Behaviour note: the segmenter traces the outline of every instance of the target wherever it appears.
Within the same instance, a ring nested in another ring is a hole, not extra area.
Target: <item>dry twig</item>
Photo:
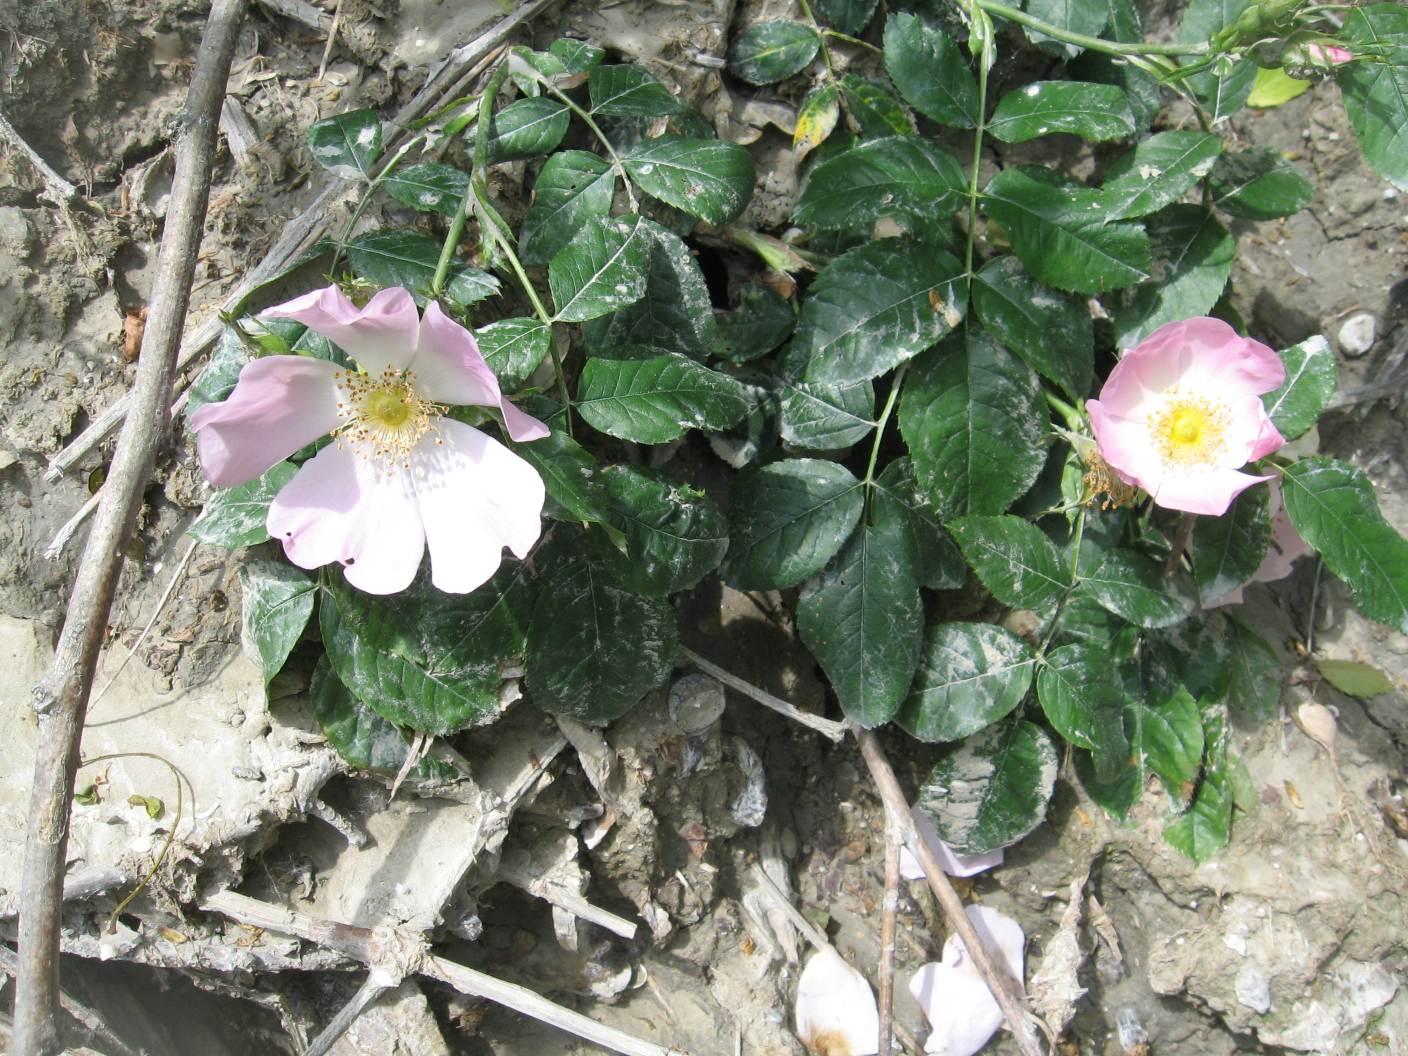
[[[65,206],[80,197],[77,188],[54,170],[19,134],[4,116],[0,113],[0,138],[22,153],[39,173],[46,188],[41,194],[57,206]]]
[[[800,710],[790,703],[766,692],[707,660],[687,647],[680,645],[679,653],[692,664],[730,688],[779,713],[838,742],[844,738],[847,728],[846,724],[833,721]]]
[[[302,1056],[325,1056],[365,1010],[371,1006],[383,993],[391,988],[389,981],[375,972],[371,971],[355,993],[304,1051]]]
[[[884,893],[882,906],[881,945],[878,972],[878,1005],[879,1025],[878,1056],[890,1056],[892,1037],[895,955],[900,879],[900,835],[892,810],[885,806],[884,848]]]
[[[130,413],[120,436],[102,501],[81,563],[53,664],[34,692],[39,726],[22,881],[18,987],[12,1050],[15,1056],[50,1056],[62,1048],[58,1027],[58,946],[69,813],[84,717],[128,538],[141,505],[143,492],[168,424],[166,415],[208,197],[211,163],[226,80],[247,0],[215,0],[197,59],[177,141],[175,178]]]

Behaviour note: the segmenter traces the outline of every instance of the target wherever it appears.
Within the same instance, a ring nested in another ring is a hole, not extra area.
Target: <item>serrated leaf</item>
[[[720,336],[706,280],[690,249],[676,234],[645,218],[639,222],[646,245],[646,291],[638,301],[587,325],[583,333],[589,351],[612,355],[612,349],[625,345],[645,345],[702,359],[714,352],[720,344]]]
[[[900,214],[917,214],[940,220],[952,214],[966,197],[966,183],[960,166],[946,151],[933,142],[914,136],[894,136],[867,141],[817,165],[810,175],[800,197],[795,213],[797,222],[824,229],[846,229],[884,217]]]
[[[1170,795],[1181,806],[1186,805],[1191,797],[1202,762],[1204,743],[1203,723],[1197,702],[1186,690],[1180,690],[1159,706],[1138,705],[1139,727],[1139,748],[1147,768],[1159,777]]]
[[[1227,642],[1230,675],[1228,698],[1231,707],[1249,720],[1260,722],[1269,718],[1276,713],[1282,686],[1280,664],[1274,651],[1261,636],[1230,616],[1227,621]]]
[[[987,130],[996,138],[1007,143],[1020,143],[1052,133],[1070,133],[1094,143],[1129,137],[1135,133],[1135,122],[1124,91],[1111,85],[1068,81],[1035,81],[1004,96],[989,120]]]
[[[937,512],[923,500],[918,490],[909,459],[899,458],[890,462],[874,482],[874,499],[878,507],[893,506],[896,511],[905,513],[915,540],[921,586],[933,590],[955,589],[962,586],[966,578],[966,567],[963,557],[942,523]]]
[[[1196,522],[1192,542],[1194,578],[1204,605],[1222,598],[1249,580],[1264,559],[1271,536],[1271,525],[1269,513],[1269,488],[1252,488],[1238,496],[1229,510],[1220,517],[1200,517]]]
[[[620,582],[630,589],[647,596],[662,597],[694,586],[721,563],[729,543],[725,518],[716,505],[701,492],[628,466],[608,466],[599,476],[601,498],[609,513],[610,522],[623,534],[627,551],[614,562]]]
[[[1315,189],[1311,180],[1273,149],[1259,149],[1220,155],[1209,176],[1209,186],[1213,195],[1213,204],[1235,218],[1251,220],[1269,220],[1291,215],[1308,206],[1314,197]]]
[[[887,72],[907,102],[917,111],[939,124],[959,128],[971,128],[977,124],[979,108],[977,84],[957,44],[946,34],[913,14],[895,13],[887,21],[884,39],[884,59]]]
[[[840,32],[854,35],[860,33],[871,20],[879,0],[817,0],[818,7],[829,23]]]
[[[1259,68],[1256,72],[1252,87],[1247,99],[1247,105],[1256,108],[1272,108],[1282,105],[1308,91],[1312,85],[1312,81],[1292,78],[1281,68]]]
[[[1274,426],[1288,440],[1294,440],[1315,425],[1334,393],[1337,383],[1337,361],[1329,343],[1323,335],[1316,335],[1277,353],[1286,369],[1286,379],[1278,389],[1263,396],[1263,402]]]
[[[746,82],[756,85],[765,85],[780,81],[801,71],[814,59],[822,41],[813,29],[796,22],[785,20],[775,20],[753,24],[737,36],[728,52],[727,60],[729,71]]]
[[[347,689],[389,722],[438,736],[493,721],[501,713],[498,698],[502,665],[522,653],[529,595],[525,564],[505,565],[487,584],[468,594],[446,594],[431,588],[424,577],[399,595],[367,595],[341,583],[324,589],[319,609],[322,638],[333,670]]]
[[[307,139],[311,155],[317,163],[343,179],[370,180],[372,167],[382,151],[382,134],[380,120],[373,109],[363,108],[314,122],[309,128]]]
[[[1214,306],[1226,285],[1236,250],[1236,241],[1211,213],[1197,205],[1173,205],[1146,220],[1153,247],[1155,281],[1128,291],[1113,308],[1119,348],[1132,348],[1161,325],[1205,314]]]
[[[827,139],[835,129],[840,115],[840,90],[835,84],[826,84],[809,91],[798,110],[793,137],[794,154],[798,162]]]
[[[640,66],[625,64],[597,66],[592,70],[587,81],[592,114],[616,117],[656,117],[679,113],[687,108],[667,88]]]
[[[1408,191],[1408,12],[1399,3],[1376,3],[1347,11],[1341,39],[1346,44],[1382,49],[1372,60],[1352,63],[1338,68],[1337,75],[1345,108],[1361,152],[1377,172],[1401,190]]]
[[[641,218],[632,215],[621,217],[595,217],[587,221],[569,243],[553,257],[549,265],[549,285],[557,310],[556,321],[580,322],[606,314],[633,303],[644,295],[646,286],[647,238]]]
[[[930,742],[954,742],[986,728],[1014,710],[1030,688],[1036,667],[1035,653],[1027,643],[1004,629],[990,624],[954,622],[930,625],[924,633],[922,651],[910,691],[897,716],[897,723],[917,739]]]
[[[614,167],[593,153],[577,150],[565,150],[551,156],[543,166],[535,183],[531,202],[520,233],[519,252],[523,263],[529,266],[544,266],[558,252],[568,245],[582,228],[594,218],[606,217],[611,209],[616,177]]]
[[[826,571],[803,589],[797,608],[797,633],[822,666],[847,718],[868,729],[891,720],[906,695],[918,663],[923,629],[923,606],[920,598],[914,537],[901,512],[877,507],[871,521],[861,524]]]
[[[315,585],[302,571],[284,563],[261,559],[248,561],[240,570],[242,601],[242,640],[259,658],[265,687],[283,667],[306,626],[313,609]]]
[[[859,128],[863,137],[868,139],[896,135],[908,135],[915,131],[913,119],[900,100],[882,85],[855,74],[847,73],[840,78],[840,86],[846,109]]]
[[[1177,201],[1210,172],[1223,149],[1221,136],[1192,130],[1160,132],[1146,139],[1116,161],[1107,173],[1101,190],[1104,206],[1111,218],[1116,220],[1136,218],[1153,213]]]
[[[587,723],[603,724],[619,717],[670,676],[679,643],[674,611],[665,600],[640,596],[614,585],[606,568],[587,555],[553,563],[544,583],[528,629],[526,683],[535,705],[555,714],[565,714]]]
[[[317,720],[329,742],[342,758],[352,767],[390,774],[400,773],[410,750],[410,744],[405,733],[361,702],[345,687],[332,671],[326,657],[321,657],[314,671],[309,692]],[[414,765],[407,776],[414,781],[449,781],[461,776],[454,766],[427,756]]]
[[[843,386],[818,385],[800,382],[784,384],[781,391],[779,425],[781,435],[784,440],[799,447],[820,451],[837,450],[850,446],[874,429],[874,388],[870,381]]]
[[[1187,78],[1187,84],[1202,104],[1210,122],[1215,123],[1240,109],[1248,99],[1255,76],[1256,66],[1249,60],[1238,61],[1225,75],[1210,69]],[[1199,44],[1208,43],[1214,35],[1237,20],[1254,0],[1190,0],[1179,26],[1178,43]]]
[[[1073,399],[1082,400],[1089,392],[1093,373],[1094,345],[1093,323],[1087,305],[1077,297],[1044,288],[1027,273],[1015,256],[1007,255],[990,260],[974,277],[973,304],[985,328],[1036,371],[1056,383]]]
[[[201,542],[228,548],[251,546],[270,539],[266,526],[269,507],[277,494],[297,473],[298,467],[289,462],[281,462],[256,479],[235,487],[215,490],[206,502],[202,513],[186,532]]]
[[[791,303],[769,287],[760,285],[747,290],[738,309],[718,317],[720,343],[716,350],[721,358],[734,363],[746,363],[764,356],[778,348],[795,331],[797,316]]]
[[[905,239],[881,239],[862,245],[831,261],[810,287],[793,340],[784,357],[784,371],[799,380],[827,384],[849,384],[873,378],[933,346],[962,321],[968,298],[962,265],[947,252]]]
[[[549,46],[549,52],[562,62],[566,73],[573,75],[588,71],[602,62],[605,55],[604,50],[580,40],[565,37],[554,40]]]
[[[1038,527],[1022,518],[1013,516],[966,516],[950,521],[948,527],[964,556],[987,588],[1002,603],[1011,607],[1038,610],[1047,607],[1069,588],[1071,580],[1053,543]]]
[[[555,99],[542,96],[518,99],[499,110],[493,117],[488,148],[490,163],[530,158],[550,153],[560,144],[569,127],[571,115],[565,104]]]
[[[610,515],[595,483],[597,464],[595,459],[562,429],[553,428],[549,436],[532,442],[515,446],[515,452],[535,467],[544,482],[547,498],[543,514],[555,520],[584,523],[607,523]]]
[[[1394,683],[1384,672],[1366,663],[1337,659],[1316,659],[1315,664],[1322,677],[1340,692],[1359,698],[1368,698],[1394,691]]]
[[[585,363],[579,380],[577,410],[588,423],[605,434],[641,443],[656,444],[675,439],[690,429],[721,431],[737,423],[747,411],[746,395],[740,383],[727,375],[712,370],[682,356],[672,354],[633,360],[610,360],[595,356]]]
[[[1097,775],[1107,780],[1116,777],[1129,762],[1131,748],[1123,725],[1124,705],[1123,695],[1115,673],[1115,664],[1107,649],[1097,645],[1069,644],[1053,650],[1046,655],[1037,676],[1037,691],[1042,710],[1058,733],[1068,741],[1091,752]]]
[[[469,174],[450,166],[432,162],[428,162],[397,169],[383,181],[383,185],[392,198],[421,212],[435,212],[451,216],[455,214],[469,184]]]
[[[900,427],[922,492],[946,520],[968,513],[995,514],[1002,513],[1033,484],[1044,462],[1043,437],[1047,417],[1038,379],[1026,365],[976,328],[955,335],[919,363],[906,382],[900,403]]]
[[[1368,478],[1356,466],[1326,458],[1310,458],[1292,464],[1283,470],[1282,493],[1286,510],[1295,529],[1312,548],[1319,551],[1330,570],[1351,587],[1360,610],[1370,618],[1408,634],[1408,542],[1384,520]]]
[[[1229,843],[1233,808],[1233,789],[1227,774],[1219,767],[1207,771],[1198,785],[1193,803],[1189,810],[1164,827],[1163,834],[1166,842],[1200,865]]]
[[[1110,10],[1107,0],[1024,0],[1023,9],[1035,18],[1069,32],[1089,37],[1099,37],[1110,18]],[[1068,59],[1075,57],[1083,50],[1080,46],[1065,42],[1026,27],[1025,33],[1032,42],[1047,51],[1063,56]]]
[[[640,142],[622,155],[622,162],[631,178],[646,193],[714,226],[720,226],[735,218],[744,209],[752,195],[755,173],[751,155],[738,144],[715,139],[698,139],[665,135]]]
[[[356,236],[347,243],[347,260],[354,273],[382,288],[403,286],[422,301],[431,299],[433,281],[442,247],[439,241],[413,231],[390,229],[383,229]],[[467,306],[494,295],[499,291],[500,281],[490,273],[459,263],[452,263],[443,292],[444,299],[456,305]]]
[[[1097,601],[1101,606],[1130,623],[1149,629],[1170,626],[1187,618],[1193,608],[1193,602],[1184,589],[1180,577],[1166,578],[1157,562],[1133,551],[1114,549],[1106,552],[1097,567],[1082,569],[1080,590]]]
[[[863,508],[863,487],[849,471],[837,463],[813,459],[788,459],[745,471],[735,485],[728,510],[730,546],[723,568],[724,579],[739,590],[792,587],[821,571],[851,535]]]
[[[549,353],[552,340],[552,330],[538,319],[520,317],[500,320],[482,327],[474,332],[484,358],[504,389],[511,392],[521,387]]]
[[[917,807],[931,820],[943,842],[960,855],[986,854],[1016,842],[1034,830],[1043,820],[1054,786],[1058,767],[1057,752],[1044,732],[1031,723],[1014,718],[977,733],[942,757],[920,789]]]
[[[1006,169],[987,186],[983,200],[985,211],[1006,229],[1015,252],[1035,278],[1059,289],[1090,294],[1103,293],[1141,282],[1150,276],[1151,261],[1149,240],[1142,227],[1127,223],[1108,223],[1099,192],[1068,182],[1051,170],[1032,165]]]

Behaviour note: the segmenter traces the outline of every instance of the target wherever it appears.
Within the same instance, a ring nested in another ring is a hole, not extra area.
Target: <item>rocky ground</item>
[[[220,922],[192,907],[214,879],[276,904],[359,923],[443,921],[450,954],[638,1035],[697,1054],[801,1053],[789,1027],[799,941],[762,896],[754,870],[768,866],[851,960],[871,972],[878,946],[881,813],[857,755],[736,698],[718,720],[689,726],[664,692],[598,738],[523,713],[472,756],[477,792],[452,801],[403,797],[388,811],[384,783],[343,774],[317,736],[297,677],[276,685],[270,718],[255,669],[239,656],[238,556],[183,539],[204,492],[179,435],[160,464],[124,574],[109,651],[85,746],[88,755],[142,746],[194,761],[195,825],[167,885],[138,904],[114,937],[99,938],[97,908],[75,914],[65,981],[137,1048],[154,1053],[297,1052],[361,982],[346,960]],[[1288,713],[1311,696],[1338,710],[1338,739],[1331,754],[1284,720],[1237,730],[1236,741],[1260,794],[1261,810],[1238,821],[1231,848],[1197,869],[1161,841],[1161,807],[1151,799],[1117,826],[1063,778],[1048,823],[972,886],[969,897],[1018,917],[1029,935],[1028,966],[1039,964],[1073,895],[1084,900],[1082,999],[1063,1052],[1195,1056],[1245,1050],[1408,1055],[1408,865],[1402,809],[1408,729],[1404,689],[1362,702],[1296,677],[1304,644],[1401,675],[1408,639],[1360,618],[1340,584],[1304,561],[1289,581],[1250,589],[1245,617],[1283,653]],[[170,173],[169,123],[179,108],[205,11],[190,0],[0,0],[0,108],[30,145],[101,210],[55,206],[26,160],[0,149],[0,610],[5,736],[0,742],[0,841],[14,849],[21,838],[32,735],[24,705],[58,628],[82,537],[49,557],[45,548],[101,483],[107,444],[50,482],[47,461],[130,385],[133,369],[126,340],[148,297]],[[1408,438],[1401,399],[1408,344],[1408,203],[1360,162],[1333,84],[1323,84],[1281,108],[1234,118],[1237,141],[1282,150],[1316,175],[1313,206],[1280,224],[1239,224],[1233,301],[1257,336],[1280,347],[1325,332],[1342,357],[1339,404],[1310,442],[1369,471],[1390,521],[1408,531]],[[204,319],[324,185],[301,143],[311,121],[361,104],[392,110],[421,86],[428,66],[512,4],[342,0],[341,37],[320,77],[326,33],[255,4],[236,57],[230,94],[257,134],[255,150],[220,154],[192,305]],[[722,55],[733,24],[790,7],[779,0],[624,1],[552,5],[531,30],[542,43],[567,30],[651,65],[725,132],[752,138],[761,181],[749,220],[782,229],[797,188],[784,123],[795,99],[744,89],[698,58]],[[437,983],[408,983],[359,1022],[338,1053],[554,1054],[597,1050]],[[806,708],[826,705],[808,656],[768,606],[714,585],[695,594],[681,613],[685,643]],[[156,824],[123,801],[132,792],[167,797],[171,776],[159,763],[110,763],[105,803],[76,808],[77,870],[102,889],[100,862],[140,868],[157,846]],[[605,909],[646,922],[634,940],[574,922],[511,879],[541,873]],[[902,900],[900,976],[938,955],[944,934],[929,896],[917,886]],[[922,772],[930,751],[898,737],[886,740],[906,781]],[[522,166],[503,168],[499,200],[523,201]],[[14,913],[13,853],[0,872],[0,916]],[[920,1014],[900,986],[899,1022],[922,1038]],[[177,586],[146,639],[138,640],[174,573]]]

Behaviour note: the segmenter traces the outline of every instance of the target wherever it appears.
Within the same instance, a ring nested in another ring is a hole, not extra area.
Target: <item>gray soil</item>
[[[1061,1052],[1198,1056],[1245,1050],[1408,1056],[1407,846],[1389,820],[1402,806],[1408,723],[1402,679],[1408,639],[1362,619],[1341,584],[1303,560],[1291,580],[1249,590],[1245,617],[1283,654],[1287,714],[1312,697],[1335,708],[1340,723],[1333,758],[1284,718],[1234,733],[1262,806],[1237,822],[1232,847],[1197,868],[1162,842],[1163,798],[1152,790],[1123,826],[1107,819],[1064,768],[1047,825],[1008,853],[1006,866],[973,882],[970,897],[1018,917],[1028,934],[1028,979],[1054,937],[1076,879],[1086,903],[1080,1000]],[[803,1052],[789,1029],[801,941],[769,916],[752,877],[757,862],[779,867],[802,907],[872,979],[878,946],[882,816],[858,756],[733,697],[723,721],[695,738],[680,732],[661,694],[606,733],[624,789],[612,831],[579,857],[592,902],[651,925],[629,942],[584,924],[563,950],[548,905],[503,882],[456,893],[457,937],[443,947],[463,962],[533,987],[602,1021],[698,1055]],[[124,324],[148,299],[170,168],[168,139],[206,13],[191,0],[0,0],[0,108],[32,147],[102,209],[56,208],[24,158],[0,148],[0,612],[6,656],[40,664],[60,625],[83,535],[53,558],[44,549],[100,482],[110,443],[52,484],[43,479],[48,459],[130,385],[134,368],[124,355]],[[1372,312],[1377,338],[1365,354],[1341,355],[1340,405],[1308,443],[1367,470],[1390,522],[1408,532],[1408,453],[1401,396],[1408,343],[1408,203],[1360,161],[1333,83],[1274,110],[1237,115],[1229,132],[1237,144],[1276,148],[1315,173],[1312,207],[1280,223],[1239,224],[1232,301],[1258,337],[1280,348],[1320,332],[1335,343],[1348,316]],[[319,81],[324,36],[254,5],[236,59],[230,90],[266,144],[242,165],[221,151],[192,306],[203,319],[324,183],[301,142],[311,121],[360,105],[390,109],[410,96],[451,43],[509,5],[343,0],[344,37]],[[73,993],[101,1008],[123,1034],[150,1053],[296,1052],[356,988],[360,975],[345,971],[273,971],[256,957],[233,972],[67,960]],[[724,133],[751,139],[762,178],[748,221],[781,232],[797,189],[788,136],[767,121],[797,101],[743,88],[694,58],[722,54],[734,25],[791,8],[780,0],[626,0],[566,4],[535,23],[540,44],[567,30],[649,65],[687,94]],[[111,708],[252,676],[239,664],[239,554],[198,546]],[[432,984],[408,985],[343,1041],[342,1053],[542,1054],[598,1051],[563,1034]],[[825,709],[825,689],[773,597],[747,598],[714,584],[681,604],[685,643],[804,708]],[[135,645],[188,542],[183,537],[205,494],[180,425],[150,487],[110,627],[115,659]],[[313,818],[272,827],[220,861],[260,897],[306,908],[345,848],[334,829]],[[577,848],[598,795],[569,750],[550,768],[555,779],[519,812],[502,853],[535,856],[551,845]],[[926,1028],[902,981],[943,947],[943,922],[918,885],[902,898],[898,1021],[917,1038]],[[1366,661],[1394,676],[1397,690],[1362,702],[1312,680],[1299,649],[1310,634],[1320,655]],[[384,783],[344,774],[323,795],[345,815],[363,819],[384,801]],[[199,932],[201,914],[165,896],[140,901],[133,912]],[[885,741],[911,788],[933,753],[896,735]],[[525,168],[505,166],[495,192],[512,215],[526,202]],[[308,727],[294,686],[275,706],[275,721]],[[29,685],[11,678],[0,696],[12,716],[25,709]],[[13,809],[28,782],[20,759],[2,785]],[[717,474],[705,445],[688,444],[676,459]],[[746,808],[761,760],[767,820]],[[94,935],[100,911],[74,920]],[[987,1051],[1017,1051],[1003,1035]]]

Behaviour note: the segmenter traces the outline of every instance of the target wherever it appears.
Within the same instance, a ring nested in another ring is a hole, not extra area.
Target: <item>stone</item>
[[[1366,354],[1372,347],[1376,339],[1376,317],[1370,312],[1359,312],[1347,319],[1341,327],[1339,333],[1339,346],[1343,355],[1352,358],[1357,358]]]

